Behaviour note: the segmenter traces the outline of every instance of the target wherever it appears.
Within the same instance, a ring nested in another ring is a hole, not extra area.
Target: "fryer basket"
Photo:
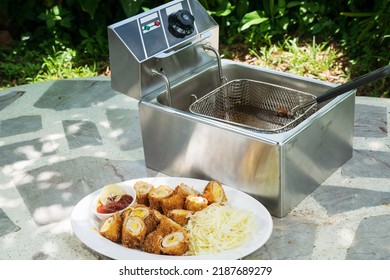
[[[193,114],[224,122],[249,129],[265,133],[278,133],[287,131],[294,127],[316,111],[317,107],[316,103],[312,105],[298,115],[294,116],[287,116],[286,112],[291,110],[298,105],[306,103],[315,99],[317,97],[311,94],[268,83],[245,79],[239,79],[230,81],[214,90],[192,103],[189,109]]]

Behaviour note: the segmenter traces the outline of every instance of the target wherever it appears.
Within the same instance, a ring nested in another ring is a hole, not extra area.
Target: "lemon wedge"
[[[115,184],[109,184],[105,186],[104,186],[101,191],[99,197],[100,203],[104,205],[105,205],[108,203],[115,202],[119,201],[122,196],[126,194],[126,192],[119,186]]]

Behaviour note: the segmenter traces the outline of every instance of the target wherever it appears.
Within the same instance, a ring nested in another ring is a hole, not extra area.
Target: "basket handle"
[[[316,102],[319,103],[323,102],[338,96],[351,90],[357,89],[358,87],[366,85],[372,82],[390,75],[390,65],[388,65],[368,73],[357,78],[352,81],[342,85],[332,88],[316,98]]]

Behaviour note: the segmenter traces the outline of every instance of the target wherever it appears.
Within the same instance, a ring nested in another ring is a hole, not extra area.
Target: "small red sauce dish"
[[[101,220],[104,220],[108,218],[118,211],[121,213],[136,203],[136,194],[135,190],[132,186],[127,184],[124,182],[122,183],[118,183],[107,185],[100,190],[97,195],[93,202],[92,206],[95,216]],[[116,193],[112,196],[106,192],[108,186],[112,193],[116,191],[111,191],[114,184],[116,189],[121,189],[121,191]]]

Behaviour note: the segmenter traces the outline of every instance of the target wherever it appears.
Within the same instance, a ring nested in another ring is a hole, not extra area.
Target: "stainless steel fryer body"
[[[282,217],[286,215],[352,156],[352,150],[355,92],[351,91],[327,103],[316,113],[295,128],[288,132],[275,135],[256,133],[230,125],[193,115],[185,110],[167,107],[156,98],[146,98],[139,103],[139,109],[146,166],[168,175],[209,179],[217,179],[230,186],[234,187],[255,197],[264,204],[273,216]],[[229,77],[229,68],[239,67],[238,71],[233,69],[234,75],[246,75],[264,81],[291,87],[297,90],[307,89],[314,90],[317,95],[329,88],[329,84],[311,79],[243,65],[231,62],[224,62],[224,71]]]

